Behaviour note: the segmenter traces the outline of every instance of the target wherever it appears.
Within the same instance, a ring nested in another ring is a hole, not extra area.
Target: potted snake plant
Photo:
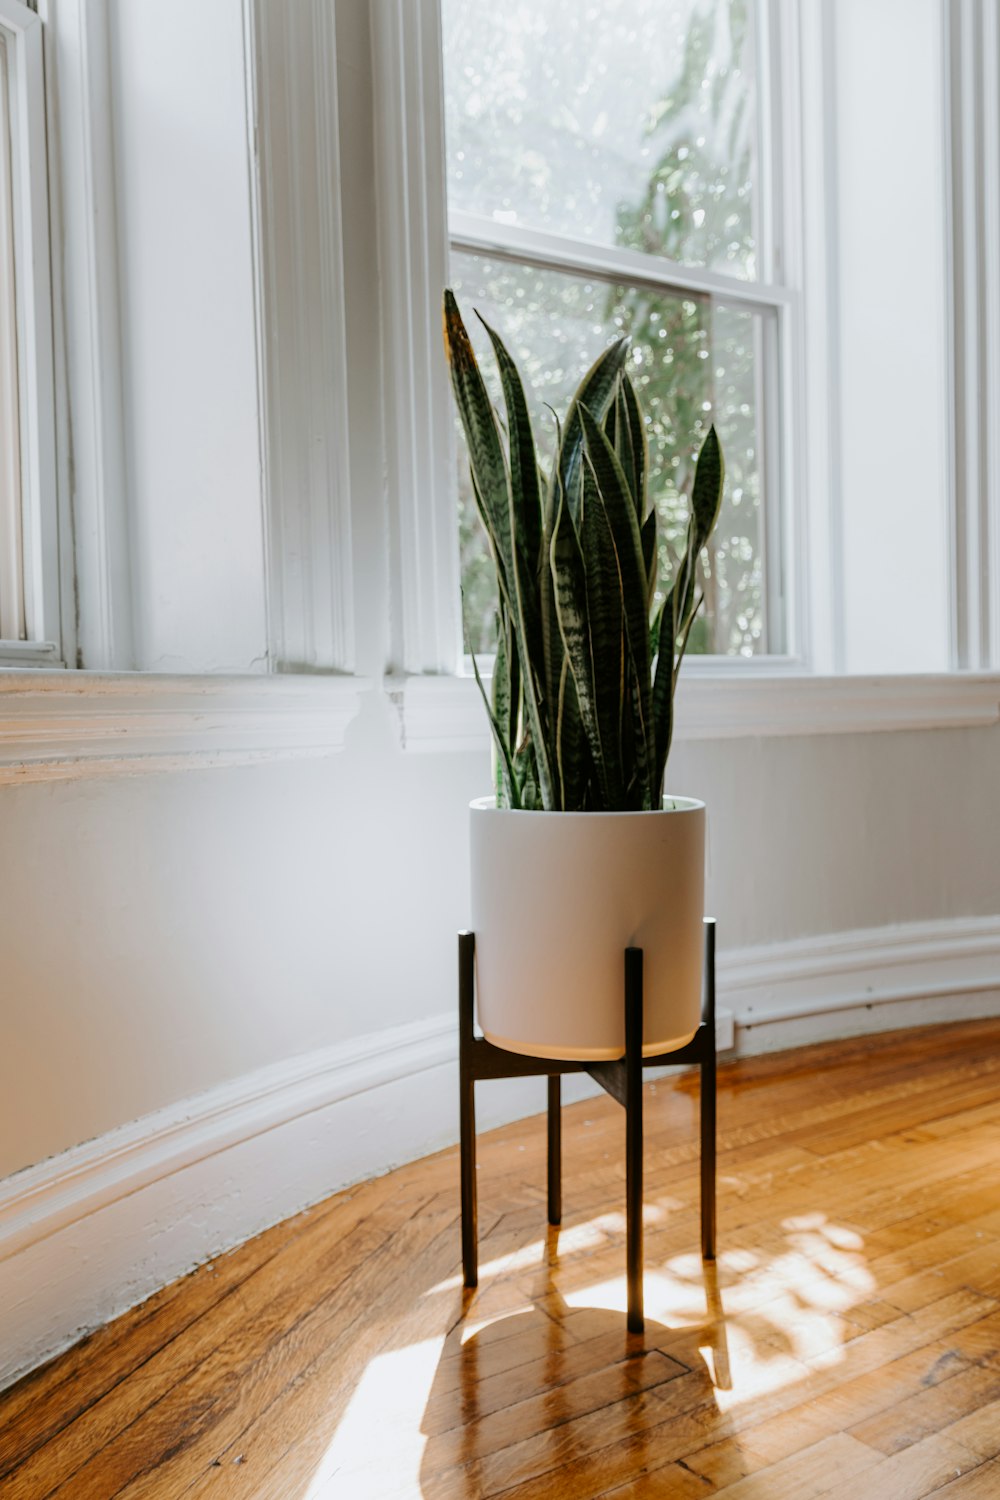
[[[495,563],[499,599],[496,653],[489,695],[476,668],[495,747],[496,792],[471,806],[471,898],[479,1021],[487,1038],[509,1050],[533,1056],[593,1060],[623,1055],[622,952],[630,944],[644,949],[644,1053],[651,1056],[684,1045],[699,1027],[703,952],[705,807],[695,799],[663,794],[678,674],[699,605],[698,561],[718,518],[725,473],[714,426],[704,439],[695,469],[685,545],[664,598],[654,610],[658,565],[657,510],[647,502],[647,449],[643,416],[627,367],[628,340],[612,342],[585,375],[561,423],[556,455],[547,475],[538,462],[525,393],[516,367],[498,334],[483,322],[496,358],[507,418],[502,426],[491,402],[454,294],[444,292],[445,343],[455,398],[467,442],[474,494]]]

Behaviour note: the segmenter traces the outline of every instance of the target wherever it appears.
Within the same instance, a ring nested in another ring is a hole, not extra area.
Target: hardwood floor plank
[[[985,1021],[817,1046],[720,1068],[719,1263],[706,1271],[698,1255],[697,1079],[690,1072],[647,1085],[646,1335],[631,1338],[624,1329],[623,1114],[603,1097],[564,1109],[564,1226],[545,1227],[545,1130],[537,1118],[485,1134],[480,1141],[481,1286],[473,1297],[460,1287],[456,1153],[448,1150],[333,1198],[175,1284],[0,1397],[0,1490],[5,1500],[376,1500],[591,1500],[725,1495],[733,1500],[921,1500],[929,1493],[971,1500],[1000,1496],[1000,1022]]]

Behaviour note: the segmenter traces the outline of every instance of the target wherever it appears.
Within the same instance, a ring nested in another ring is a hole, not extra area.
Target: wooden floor
[[[720,1254],[715,1270],[698,1257],[697,1085],[693,1075],[647,1085],[647,1334],[635,1339],[624,1331],[623,1112],[603,1098],[564,1111],[564,1227],[545,1230],[544,1122],[537,1118],[483,1137],[480,1152],[481,1288],[470,1301],[460,1288],[456,1153],[451,1150],[336,1197],[192,1274],[0,1397],[0,1495],[6,1500],[232,1496],[287,1500],[421,1496],[428,1500],[574,1500],[724,1495],[729,1500],[996,1500],[1000,1495],[1000,1022],[974,1023],[818,1047],[724,1067],[720,1080]]]

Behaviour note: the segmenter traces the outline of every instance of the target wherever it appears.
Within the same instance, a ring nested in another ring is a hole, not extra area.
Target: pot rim
[[[707,804],[697,799],[664,793],[662,808],[637,810],[600,810],[592,811],[536,810],[497,808],[495,795],[473,799],[469,804],[470,812],[489,812],[511,817],[552,818],[584,818],[588,820],[612,818],[647,818],[651,816],[672,815],[704,811]]]

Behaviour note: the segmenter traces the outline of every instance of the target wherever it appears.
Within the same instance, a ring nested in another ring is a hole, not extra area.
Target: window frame
[[[0,666],[62,666],[72,654],[72,642],[67,640],[72,613],[67,592],[66,546],[61,544],[56,458],[56,431],[48,164],[43,26],[39,16],[18,0],[0,0],[0,27],[5,35],[11,96],[18,375],[18,421],[21,444],[20,462],[21,556],[26,639],[0,640]]]
[[[624,248],[497,221],[457,209],[448,210],[449,250],[570,275],[591,275],[605,283],[617,282],[666,294],[707,296],[735,309],[772,313],[773,327],[762,326],[758,369],[761,508],[759,523],[764,565],[765,634],[776,636],[776,647],[750,657],[713,653],[691,657],[691,665],[708,672],[726,667],[768,663],[780,671],[805,666],[804,651],[796,636],[795,604],[800,588],[791,500],[798,457],[789,420],[800,384],[801,287],[794,277],[800,262],[801,217],[785,208],[799,200],[784,182],[789,165],[778,143],[797,134],[798,97],[792,51],[782,47],[782,29],[792,23],[779,0],[751,0],[751,22],[755,35],[755,163],[761,165],[756,228],[760,271],[753,281]]]
[[[390,677],[419,673],[469,675],[460,637],[458,534],[454,511],[454,437],[450,393],[440,337],[436,289],[448,283],[451,246],[511,256],[516,246],[532,261],[621,276],[672,290],[723,293],[732,304],[767,308],[776,318],[772,382],[778,387],[781,417],[772,397],[764,402],[763,433],[766,461],[778,475],[779,526],[780,550],[767,569],[768,589],[780,592],[783,635],[793,648],[754,658],[707,656],[692,661],[687,670],[712,676],[733,669],[784,673],[810,671],[813,622],[804,615],[808,521],[799,513],[805,444],[798,440],[804,386],[802,161],[791,143],[798,136],[800,101],[798,28],[794,0],[755,0],[759,86],[767,106],[758,109],[758,150],[770,159],[771,234],[764,238],[761,270],[771,274],[754,282],[658,261],[633,251],[577,244],[547,233],[448,214],[444,134],[444,82],[440,0],[386,0],[372,11],[380,275],[383,279],[382,354],[393,615],[388,670]],[[400,376],[408,370],[419,394],[420,419]],[[781,79],[780,102],[770,80]]]

